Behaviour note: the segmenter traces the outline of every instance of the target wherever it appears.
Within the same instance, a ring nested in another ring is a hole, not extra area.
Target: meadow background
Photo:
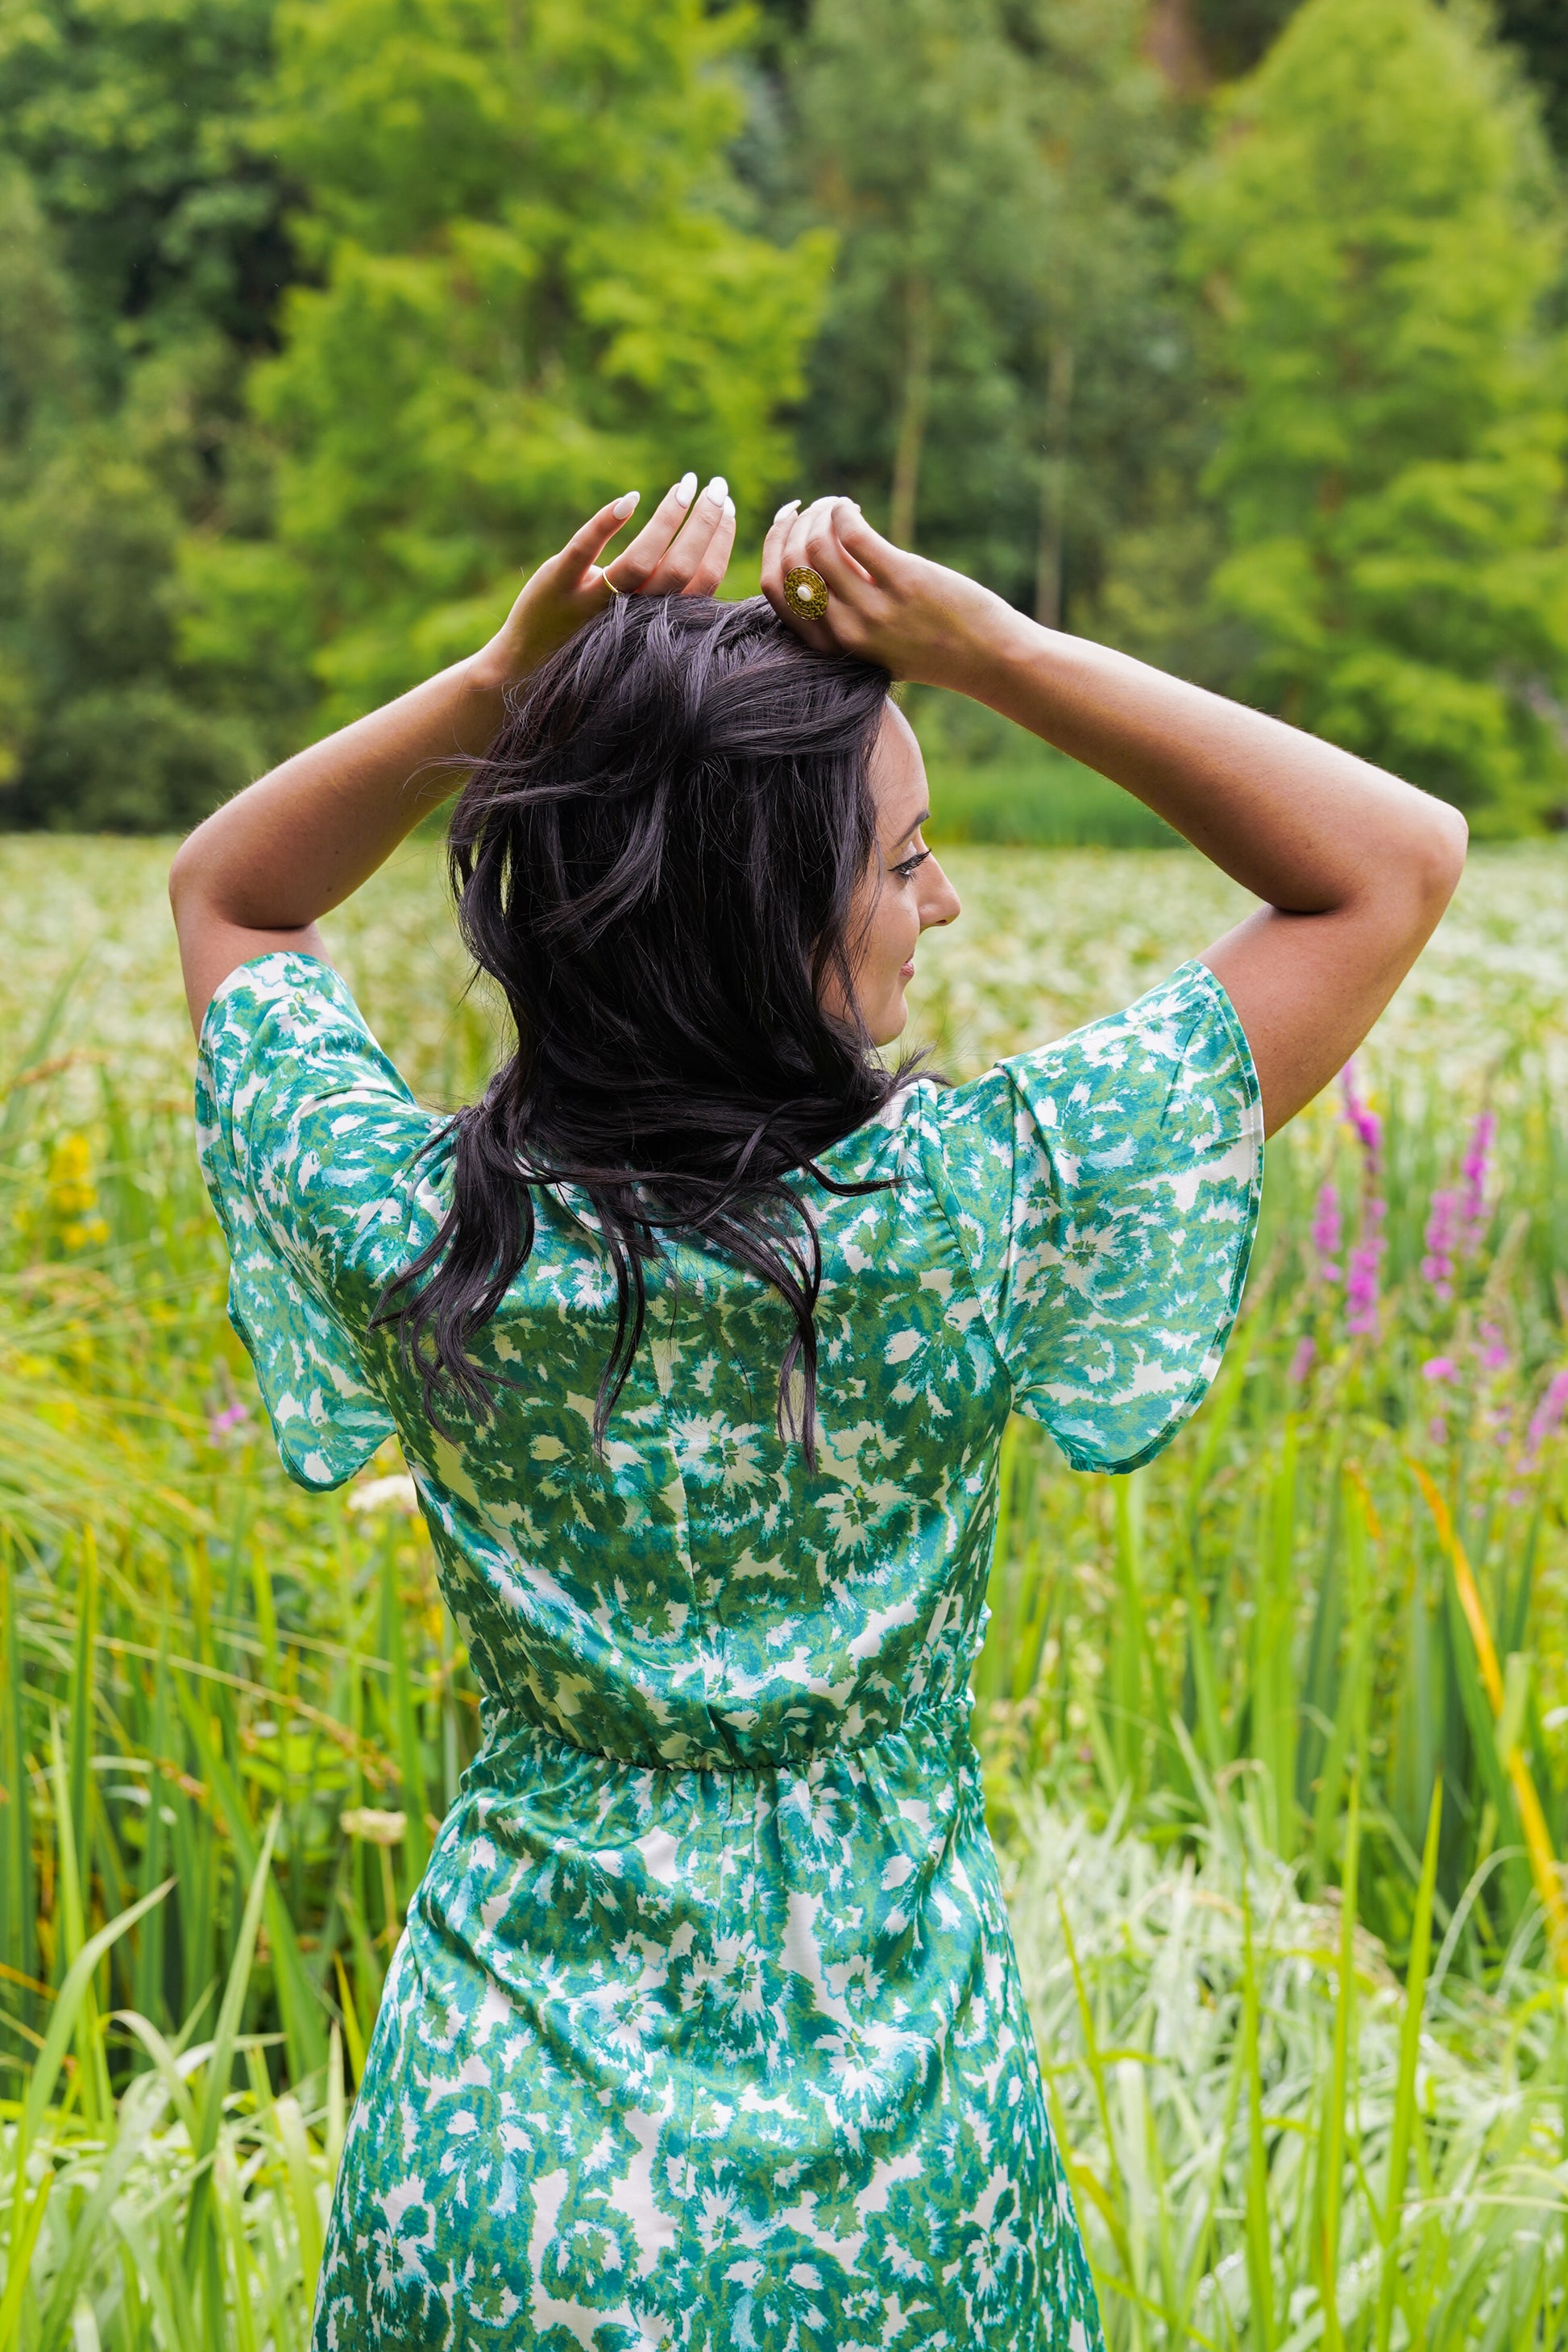
[[[1053,2108],[1115,2347],[1568,2346],[1568,1020],[1563,1008],[1568,876],[1567,247],[1568,17],[1545,0],[0,0],[0,2352],[292,2352],[304,2346],[331,2174],[397,1927],[477,1732],[476,1694],[395,1448],[337,1497],[290,1489],[265,1438],[191,1144],[188,1038],[163,892],[173,835],[283,750],[472,646],[581,510],[693,466],[727,472],[742,516],[734,593],[753,584],[762,523],[784,494],[827,487],[1021,604],[1316,728],[1460,803],[1480,841],[1453,912],[1352,1072],[1271,1148],[1262,1234],[1237,1334],[1213,1396],[1166,1456],[1124,1481],[1075,1476],[1031,1426],[1012,1428],[975,1723]],[[917,1026],[954,1076],[1127,1002],[1234,919],[1243,898],[1110,785],[960,703],[911,697],[965,920],[923,950]],[[495,1034],[456,956],[434,840],[418,838],[332,923],[333,947],[380,1036],[426,1099],[455,1104],[483,1080]]]
[[[1214,1396],[1165,1456],[1129,1480],[1076,1476],[1026,1424],[1010,1433],[976,1722],[1027,1987],[1113,2345],[1525,2345],[1568,2341],[1568,1947],[1561,1862],[1568,1853],[1568,1223],[1561,935],[1568,854],[1551,843],[1478,851],[1452,913],[1349,1079],[1271,1147],[1265,1223],[1241,1323]],[[0,2346],[37,2347],[303,2347],[331,2176],[393,1940],[477,1730],[476,1695],[394,1446],[342,1496],[308,1496],[282,1478],[225,1306],[226,1265],[191,1149],[188,1037],[163,893],[169,843],[0,839],[9,945],[0,982]],[[917,1024],[954,1075],[1128,1001],[1234,918],[1243,896],[1187,850],[1003,850],[952,848],[965,919],[924,950]],[[381,1036],[426,1098],[455,1102],[478,1082],[493,1045],[483,999],[464,999],[436,843],[416,840],[331,924],[333,949]]]

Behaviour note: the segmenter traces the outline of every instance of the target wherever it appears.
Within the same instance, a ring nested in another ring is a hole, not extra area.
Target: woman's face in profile
[[[870,761],[870,783],[877,812],[878,847],[859,888],[850,927],[855,993],[865,1026],[874,1045],[886,1045],[900,1035],[909,1018],[904,991],[913,975],[916,946],[924,929],[952,923],[960,912],[959,898],[934,856],[923,846],[921,829],[930,814],[927,779],[920,746],[904,715],[890,701],[886,708]],[[836,1011],[831,988],[826,997],[826,1010]]]

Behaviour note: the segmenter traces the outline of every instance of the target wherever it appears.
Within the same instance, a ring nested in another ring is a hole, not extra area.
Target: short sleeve
[[[437,1121],[420,1108],[369,1032],[342,978],[318,958],[277,952],[239,967],[216,992],[202,1027],[195,1089],[198,1160],[230,1249],[229,1318],[251,1357],[284,1466],[297,1484],[318,1490],[343,1484],[393,1432],[392,1419],[366,1376],[362,1348],[384,1282],[420,1244],[410,1236],[408,1202]]]
[[[1262,1113],[1258,1081],[1247,1039],[1223,986],[1206,966],[1193,961],[1134,1005],[1052,1045],[1005,1062],[979,1080],[940,1098],[930,1129],[932,1175],[1019,1410],[1044,1423],[1075,1468],[1127,1472],[1157,1454],[1201,1402],[1215,1376],[1240,1301],[1257,1224],[1262,1178]]]

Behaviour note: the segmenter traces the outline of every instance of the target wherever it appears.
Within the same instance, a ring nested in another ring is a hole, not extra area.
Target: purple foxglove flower
[[[1488,1108],[1479,1114],[1461,1164],[1462,1186],[1460,1248],[1464,1258],[1472,1257],[1479,1248],[1490,1218],[1486,1194],[1497,1124],[1496,1114]]]
[[[1341,1205],[1338,1190],[1332,1181],[1326,1181],[1318,1192],[1310,1238],[1318,1260],[1317,1274],[1323,1280],[1337,1281],[1340,1276],[1339,1255],[1342,1232]]]
[[[1353,1058],[1345,1065],[1341,1076],[1342,1098],[1346,1120],[1355,1133],[1362,1150],[1368,1181],[1375,1179],[1381,1169],[1382,1122],[1379,1115],[1371,1109],[1360,1094]]]
[[[1367,1202],[1362,1237],[1350,1253],[1346,1294],[1346,1329],[1354,1335],[1375,1335],[1379,1327],[1380,1268],[1386,1244],[1375,1226],[1381,1220],[1384,1204],[1376,1200]]]
[[[1434,1191],[1425,1234],[1426,1254],[1421,1262],[1421,1273],[1445,1304],[1451,1300],[1456,1253],[1459,1241],[1460,1195],[1452,1190]]]
[[[1525,1455],[1525,1467],[1535,1466],[1547,1442],[1556,1432],[1568,1407],[1568,1367],[1552,1373],[1529,1425]]]

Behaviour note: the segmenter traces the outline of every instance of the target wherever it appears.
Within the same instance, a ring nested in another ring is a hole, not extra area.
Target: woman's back
[[[824,1171],[853,1194],[801,1180],[822,1246],[816,1468],[777,1430],[773,1384],[791,1327],[782,1302],[745,1270],[677,1238],[648,1273],[648,1328],[597,1450],[594,1401],[616,1325],[615,1280],[584,1202],[536,1187],[534,1248],[478,1344],[494,1406],[433,1426],[394,1328],[372,1321],[384,1286],[435,1228],[446,1202],[439,1121],[417,1108],[367,1034],[341,982],[310,959],[285,956],[247,967],[217,999],[205,1033],[207,1168],[235,1235],[258,1199],[268,1227],[236,1247],[236,1309],[256,1349],[286,1460],[310,1484],[338,1484],[395,1426],[409,1460],[485,1697],[588,1749],[651,1764],[757,1766],[876,1738],[913,1713],[961,1700],[980,1635],[999,1433],[1014,1403],[1041,1418],[1080,1465],[1123,1469],[1160,1446],[1203,1393],[1240,1294],[1259,1162],[1257,1098],[1244,1042],[1213,975],[1194,964],[1130,1012],[950,1092],[921,1083],[823,1157]]]
[[[676,1239],[648,1277],[648,1326],[599,1450],[594,1397],[616,1317],[610,1263],[579,1202],[537,1194],[535,1245],[479,1343],[496,1403],[438,1432],[378,1300],[445,1210],[439,1125],[413,1103],[324,965],[282,955],[235,973],[207,1014],[200,1088],[204,1160],[233,1242],[236,1309],[294,1474],[336,1484],[395,1426],[412,1466],[485,1704],[485,1738],[409,1917],[357,2105],[322,2289],[325,2346],[457,2345],[471,2322],[510,2341],[665,2344],[893,2343],[918,2315],[920,2341],[1059,2343],[1065,2316],[1089,2343],[1093,2303],[1049,2141],[966,1728],[968,1675],[981,1639],[1001,1429],[1015,1402],[1044,1418],[1076,1461],[1121,1467],[1161,1445],[1202,1394],[1234,1313],[1254,1225],[1262,1134],[1249,1055],[1218,982],[1194,965],[1129,1013],[950,1093],[921,1084],[825,1156],[824,1173],[854,1193],[807,1183],[823,1255],[816,1465],[778,1433],[773,1387],[788,1313],[752,1274]]]

